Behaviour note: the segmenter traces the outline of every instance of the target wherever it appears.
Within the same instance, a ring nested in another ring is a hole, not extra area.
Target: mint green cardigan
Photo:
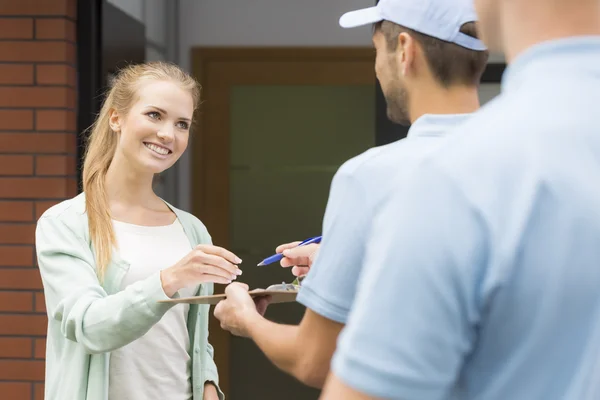
[[[108,372],[111,352],[143,336],[174,305],[157,302],[167,298],[163,291],[159,272],[120,291],[121,282],[130,267],[115,251],[101,284],[96,273],[94,253],[89,234],[84,193],[49,208],[38,220],[36,231],[36,249],[39,267],[43,283],[48,319],[46,358],[45,400],[108,400]],[[204,382],[211,381],[218,387],[218,374],[213,358],[213,349],[208,340],[209,305],[190,305],[188,321],[192,372],[193,400],[203,400]],[[177,216],[192,246],[211,243],[211,238],[203,224],[194,216],[167,204]],[[198,295],[210,295],[213,291],[213,284],[202,284],[199,290]],[[220,399],[224,399],[223,393],[218,389]]]

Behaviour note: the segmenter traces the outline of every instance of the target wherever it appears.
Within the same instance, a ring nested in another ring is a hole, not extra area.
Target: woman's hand
[[[242,272],[237,265],[243,261],[231,252],[218,246],[208,245],[199,245],[189,253],[175,265],[160,272],[163,289],[168,297],[171,297],[180,289],[187,286],[209,282],[228,284],[237,278]]]

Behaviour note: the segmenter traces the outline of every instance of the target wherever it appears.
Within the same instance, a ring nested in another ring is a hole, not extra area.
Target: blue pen
[[[278,261],[282,259],[283,258],[283,254],[282,253],[278,253],[278,254],[273,255],[265,259],[256,266],[262,266],[270,264]],[[314,243],[320,243],[322,238],[322,236],[319,236],[311,238],[305,240],[298,245],[298,246],[302,246]]]

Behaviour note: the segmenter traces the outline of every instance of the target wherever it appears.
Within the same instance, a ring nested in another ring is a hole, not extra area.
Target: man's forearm
[[[297,336],[299,330],[297,325],[286,325],[274,323],[258,315],[248,324],[248,328],[250,336],[265,355],[270,359],[273,364],[285,372],[298,378],[297,373],[300,357],[302,353]]]

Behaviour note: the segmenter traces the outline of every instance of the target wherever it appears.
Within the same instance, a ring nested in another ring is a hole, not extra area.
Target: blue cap
[[[380,0],[376,6],[345,13],[339,21],[341,27],[348,28],[371,24],[385,20],[405,27],[426,35],[445,41],[450,42],[471,50],[480,51],[488,50],[485,44],[480,40],[460,32],[461,27],[467,22],[477,22],[477,15],[474,9],[472,0]]]

